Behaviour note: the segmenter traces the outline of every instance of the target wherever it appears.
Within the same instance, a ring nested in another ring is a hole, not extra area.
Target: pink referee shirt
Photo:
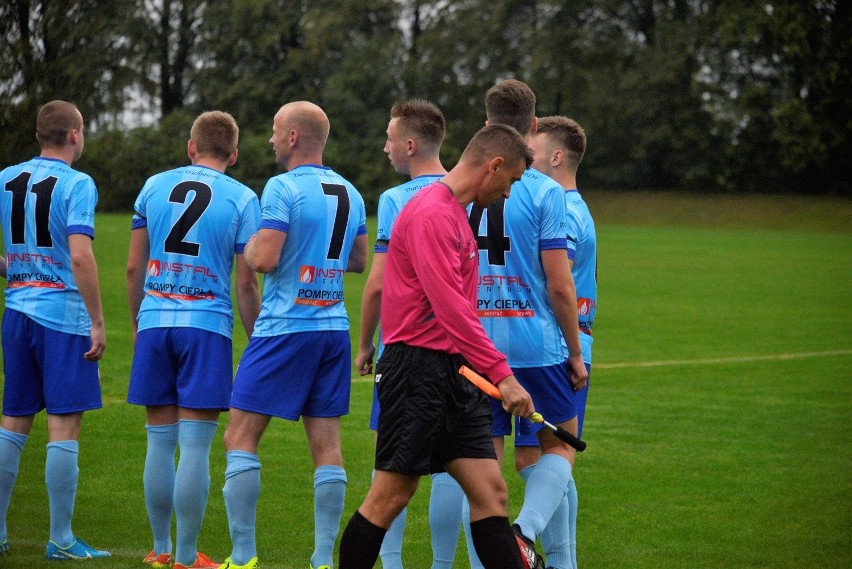
[[[465,212],[448,187],[441,182],[435,182],[420,190],[405,206],[395,222],[386,260],[381,305],[381,322],[384,345],[397,342],[463,356],[478,371],[496,383],[513,373],[506,360],[487,336],[476,314],[478,267],[478,249]]]

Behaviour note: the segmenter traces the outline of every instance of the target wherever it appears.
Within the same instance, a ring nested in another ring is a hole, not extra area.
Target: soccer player
[[[470,213],[471,227],[477,235],[480,250],[478,314],[486,331],[497,347],[507,355],[508,362],[521,384],[531,395],[540,413],[550,421],[576,434],[577,415],[574,404],[574,389],[582,389],[588,377],[579,341],[575,289],[568,262],[565,223],[566,214],[564,192],[556,182],[534,169],[528,169],[512,189],[511,199],[497,201],[486,209],[474,206]],[[536,466],[520,473],[527,482],[523,507],[515,523],[519,532],[532,544],[551,518],[556,507],[568,491],[574,449],[556,437],[552,431],[519,418],[514,442],[523,454],[525,445],[544,452]],[[508,79],[495,85],[485,94],[487,124],[508,124],[528,137],[536,131],[535,95],[524,82]],[[492,430],[498,454],[502,459],[503,436],[511,434],[513,417],[504,411],[497,400],[491,400],[494,419]],[[471,566],[478,567],[477,559],[471,558]],[[568,339],[566,352],[562,338]]]
[[[382,332],[386,347],[376,369],[382,414],[379,420],[374,478],[367,497],[349,521],[340,544],[340,569],[372,569],[387,529],[413,495],[423,474],[447,471],[462,485],[471,505],[471,528],[476,549],[489,569],[537,567],[540,559],[532,548],[517,539],[507,520],[507,487],[501,475],[490,436],[490,410],[485,395],[458,375],[459,366],[468,362],[498,385],[506,411],[528,417],[534,410],[531,398],[513,376],[504,356],[494,348],[476,316],[477,246],[464,209],[472,202],[484,207],[499,198],[504,197],[532,160],[527,145],[514,129],[499,124],[482,128],[469,143],[456,166],[440,180],[422,189],[408,202],[396,220],[387,253],[381,305]]]
[[[38,157],[0,171],[0,213],[7,266],[7,280],[2,328],[2,344],[5,376],[2,419],[0,423],[0,555],[9,551],[6,516],[19,467],[20,456],[37,413],[46,409],[48,436],[45,471],[50,517],[50,537],[44,554],[48,560],[84,559],[111,555],[88,545],[72,533],[72,521],[78,478],[78,441],[84,412],[102,407],[98,365],[106,346],[97,267],[92,248],[97,190],[91,177],[70,167],[84,150],[84,127],[82,115],[74,104],[56,99],[42,106],[37,115],[36,136],[41,149]]]
[[[154,539],[153,549],[143,562],[159,567],[174,564],[175,569],[219,567],[196,548],[209,494],[209,454],[221,411],[228,409],[233,374],[232,351],[233,310],[231,298],[231,273],[236,260],[236,300],[243,326],[250,336],[260,308],[257,274],[245,263],[243,250],[248,239],[256,232],[261,211],[255,192],[225,174],[226,169],[237,162],[239,129],[233,117],[227,113],[212,110],[195,118],[186,148],[191,164],[149,177],[135,202],[126,280],[135,346],[127,402],[146,406],[147,451],[143,479],[146,505]],[[173,511],[176,517],[176,549],[172,558],[171,523]],[[180,445],[180,458],[175,471],[176,446]]]
[[[372,341],[379,323],[382,285],[386,255],[393,224],[405,204],[417,191],[447,174],[438,156],[445,131],[445,119],[439,108],[428,101],[415,99],[395,104],[391,110],[384,150],[396,172],[410,176],[410,181],[382,192],[379,200],[377,237],[370,271],[362,298],[359,349],[355,362],[360,375],[372,374],[372,360],[374,353],[380,358],[384,347],[380,337],[377,352]],[[463,491],[447,472],[433,474],[429,513],[433,555],[432,569],[452,568],[461,523]],[[401,553],[406,513],[404,508],[385,535],[380,552],[383,569],[402,569]],[[379,413],[378,392],[375,388],[369,428],[378,430]]]
[[[530,145],[534,155],[533,167],[552,178],[565,189],[569,263],[576,286],[580,342],[586,369],[591,371],[592,328],[596,313],[597,292],[596,273],[596,234],[594,222],[588,207],[577,190],[576,175],[586,147],[586,134],[575,120],[560,116],[540,118],[537,132],[530,137]],[[556,569],[576,569],[576,539],[577,493],[573,473],[574,462],[572,461],[572,476],[569,480],[567,494],[540,536],[550,566]],[[575,406],[577,413],[577,435],[581,436],[589,385],[588,381],[586,386],[575,393]],[[524,453],[516,453],[519,471],[535,463],[538,458],[534,448],[526,447]]]
[[[244,256],[253,269],[266,274],[260,315],[238,368],[232,392],[230,419],[224,438],[227,455],[224,492],[233,551],[223,567],[256,567],[258,562],[255,539],[256,511],[260,488],[260,463],[256,448],[272,416],[294,421],[302,419],[315,468],[314,477],[315,548],[309,563],[313,569],[330,568],[344,503],[346,478],[340,446],[339,425],[341,416],[348,413],[352,362],[349,334],[349,321],[344,305],[343,272],[363,272],[367,258],[366,214],[363,199],[350,182],[321,163],[330,121],[319,106],[301,100],[283,105],[274,117],[271,142],[279,165],[288,171],[268,180],[261,199],[262,210],[260,230],[246,245]]]

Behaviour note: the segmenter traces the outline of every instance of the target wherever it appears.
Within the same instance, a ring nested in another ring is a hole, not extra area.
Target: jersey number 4
[[[36,247],[52,247],[52,237],[49,231],[49,216],[53,191],[58,178],[54,176],[50,176],[36,183],[28,190],[28,184],[31,177],[31,172],[22,172],[18,176],[6,183],[4,190],[12,194],[11,231],[11,238],[12,244],[19,245],[25,244],[25,223],[27,194],[32,193],[36,198],[35,213]]]
[[[511,251],[511,240],[505,233],[504,212],[505,200],[501,199],[489,205],[487,210],[473,203],[469,217],[469,224],[476,238],[478,249],[485,249],[488,253],[488,265],[505,266],[505,255],[507,251]],[[481,235],[479,231],[483,214],[486,210],[486,235]]]

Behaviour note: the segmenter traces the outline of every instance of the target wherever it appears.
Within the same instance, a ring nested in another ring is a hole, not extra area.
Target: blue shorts
[[[531,396],[536,409],[549,423],[556,424],[570,420],[577,416],[574,393],[567,369],[567,364],[559,364],[551,366],[532,368],[514,368],[513,372],[519,382]],[[531,422],[527,419],[515,418],[504,410],[500,401],[491,399],[493,421],[492,436],[506,436],[512,433],[512,421],[516,423],[515,446],[538,446],[536,433],[542,428],[541,424]]]
[[[127,401],[133,404],[149,406],[176,405],[186,409],[227,410],[229,405],[233,373],[232,343],[230,338],[210,331],[188,327],[162,327],[142,330],[138,333],[134,351]]]
[[[348,414],[351,388],[351,345],[348,331],[318,331],[314,332],[300,332],[268,337],[251,336],[236,373],[230,403],[232,408],[295,421],[302,415],[312,417],[338,417]]]
[[[369,428],[374,431],[378,431],[378,425],[381,408],[379,401],[378,394],[378,384],[374,382],[374,386],[370,419],[369,424]]]
[[[2,321],[2,340],[4,375],[3,414],[9,416],[29,416],[46,409],[49,414],[77,413],[102,407],[101,392],[97,362],[86,360],[83,356],[91,347],[90,337],[61,332],[42,326],[21,312],[6,308]]]

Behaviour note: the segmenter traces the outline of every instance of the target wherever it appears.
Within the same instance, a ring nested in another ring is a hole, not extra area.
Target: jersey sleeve
[[[582,221],[578,212],[573,208],[569,206],[566,206],[565,222],[568,245],[568,255],[571,260],[574,260],[581,235],[582,235]]]
[[[566,220],[566,205],[562,189],[558,186],[554,186],[543,193],[541,204],[541,222],[539,242],[539,250],[564,249],[568,247],[566,240],[567,231]]]
[[[258,229],[260,221],[260,210],[259,201],[252,191],[252,195],[246,201],[240,215],[235,246],[235,253],[240,254],[242,253],[246,244],[252,235],[256,233]]]
[[[296,189],[284,178],[277,176],[268,181],[261,198],[261,217],[259,229],[274,229],[286,233],[289,228],[291,208],[295,198]]]
[[[66,235],[79,234],[84,234],[94,238],[94,222],[95,210],[98,200],[98,194],[93,179],[86,175],[81,175],[74,185],[69,198],[66,229]]]
[[[380,196],[377,217],[377,234],[374,252],[383,253],[387,253],[389,240],[390,240],[393,223],[399,213],[399,208],[387,191]]]

